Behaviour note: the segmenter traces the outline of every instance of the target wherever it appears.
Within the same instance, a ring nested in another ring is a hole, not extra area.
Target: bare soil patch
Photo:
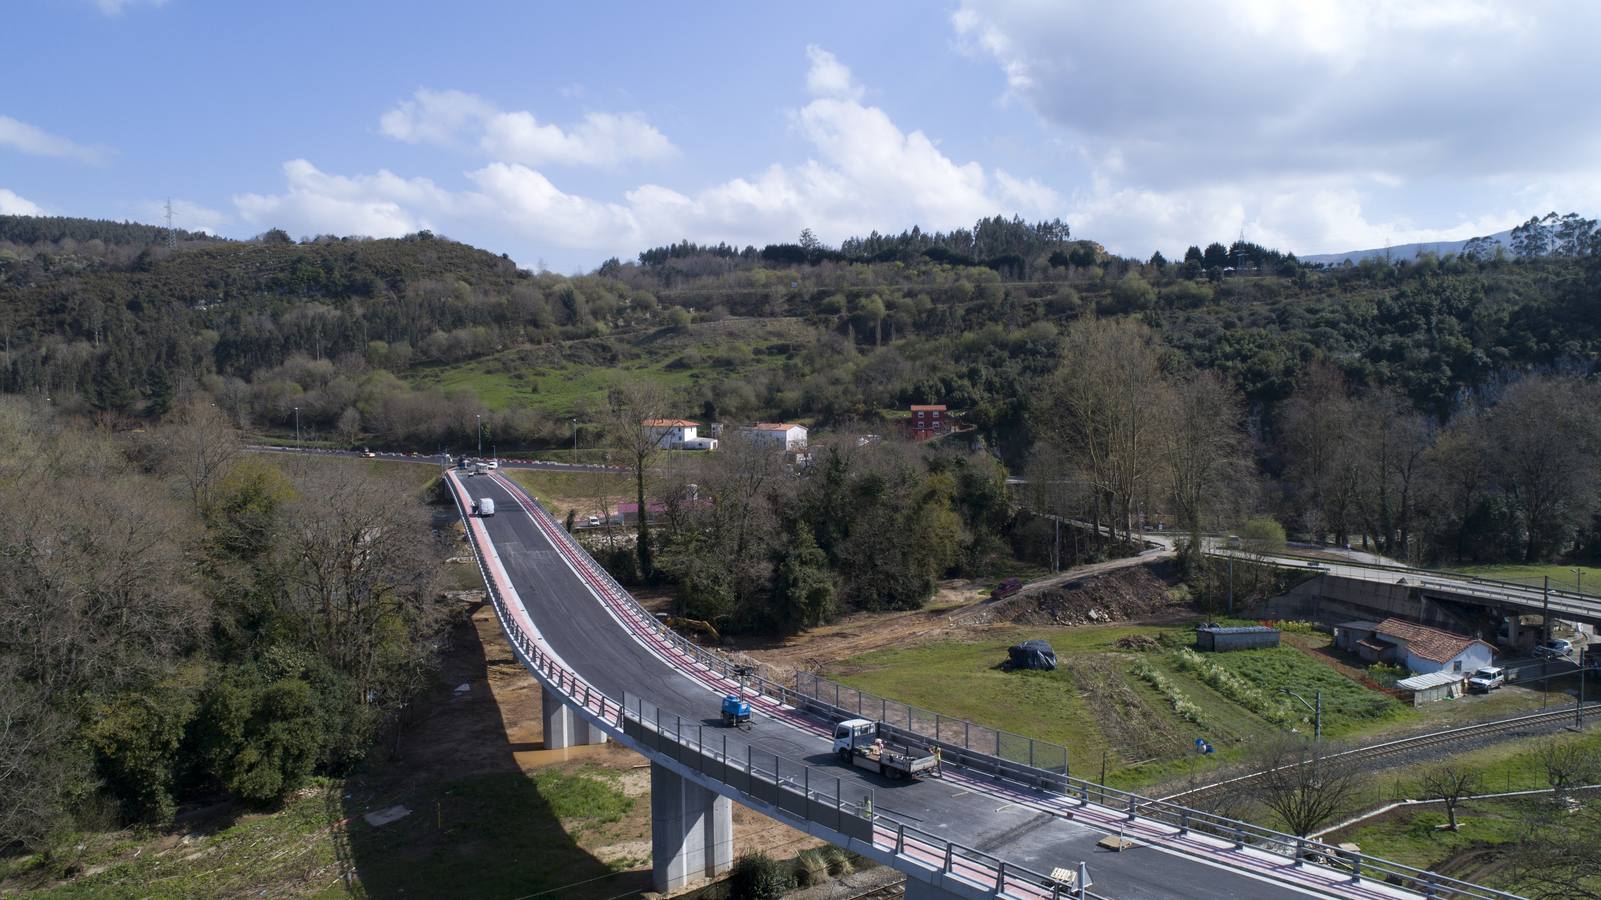
[[[1173,591],[1178,582],[1176,567],[1169,562],[1123,566],[1055,587],[1023,593],[971,616],[975,623],[1007,623],[1025,625],[1067,626],[1128,621],[1167,620],[1193,612],[1188,601]]]

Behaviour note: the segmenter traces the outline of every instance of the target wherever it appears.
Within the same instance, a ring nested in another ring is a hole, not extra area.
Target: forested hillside
[[[947,403],[1014,470],[1044,463],[1051,430],[1062,421],[1061,378],[1103,379],[1063,351],[1090,321],[1129,320],[1149,332],[1154,366],[1174,388],[1212,371],[1233,399],[1225,407],[1261,481],[1256,502],[1308,537],[1370,539],[1421,557],[1481,558],[1509,539],[1533,559],[1563,554],[1583,543],[1593,503],[1565,496],[1546,504],[1494,468],[1509,458],[1484,440],[1469,441],[1489,475],[1465,496],[1425,503],[1412,486],[1418,455],[1402,475],[1369,473],[1366,450],[1337,465],[1314,436],[1343,421],[1340,446],[1356,447],[1368,424],[1406,422],[1426,450],[1473,422],[1510,422],[1510,407],[1493,416],[1504,395],[1548,402],[1535,385],[1584,392],[1601,350],[1601,255],[1594,221],[1551,215],[1518,226],[1510,250],[1481,245],[1465,255],[1319,269],[1253,243],[1195,245],[1180,260],[1116,258],[1059,223],[990,219],[947,233],[870,234],[830,248],[806,232],[797,243],[762,248],[681,244],[645,250],[636,261],[610,260],[581,278],[529,272],[505,258],[423,232],[394,241],[320,237],[296,243],[279,231],[238,243],[189,236],[170,250],[157,229],[77,220],[0,219],[0,276],[5,392],[46,396],[62,408],[112,421],[161,418],[185,394],[201,391],[247,430],[303,434],[346,444],[426,449],[473,446],[478,422],[500,450],[571,446],[575,426],[587,447],[606,442],[601,423],[610,391],[626,379],[651,381],[668,389],[667,413],[723,422],[794,418],[824,429],[849,423],[884,432],[887,418],[912,403]],[[1171,510],[1152,482],[1103,491],[1131,509]],[[1574,449],[1591,426],[1584,416],[1545,424]],[[1058,433],[1058,451],[1088,452]]]

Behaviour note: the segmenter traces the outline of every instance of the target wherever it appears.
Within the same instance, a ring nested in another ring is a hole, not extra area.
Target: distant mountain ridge
[[[1311,264],[1340,265],[1348,260],[1354,264],[1370,258],[1381,258],[1412,259],[1424,253],[1443,255],[1450,253],[1460,253],[1469,242],[1479,238],[1469,238],[1464,240],[1411,243],[1382,248],[1300,256],[1300,261]],[[1510,250],[1511,242],[1511,228],[1483,237]]]

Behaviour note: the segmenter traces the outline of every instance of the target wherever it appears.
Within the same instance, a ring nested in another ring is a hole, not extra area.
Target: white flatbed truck
[[[880,738],[878,723],[863,719],[849,719],[835,725],[834,750],[842,761],[879,773],[887,778],[909,778],[924,774],[938,774],[939,760],[935,752],[891,744]]]

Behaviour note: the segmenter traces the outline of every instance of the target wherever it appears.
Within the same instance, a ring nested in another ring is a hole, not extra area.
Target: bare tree
[[[1304,837],[1330,820],[1350,803],[1359,783],[1359,771],[1346,758],[1334,756],[1324,744],[1292,735],[1276,735],[1267,739],[1253,759],[1261,774],[1251,782],[1251,790],[1262,805],[1274,812],[1291,833]]]
[[[419,499],[364,470],[346,467],[308,466],[294,474],[298,497],[286,511],[281,535],[276,548],[281,610],[299,631],[303,644],[353,680],[358,693],[354,703],[367,704],[400,696],[412,664],[411,655],[427,652],[421,641],[439,623],[431,589],[438,562],[427,528],[427,517]],[[409,635],[416,639],[396,640],[395,635]]]
[[[1594,837],[1601,832],[1601,806],[1588,804],[1572,813],[1554,811],[1551,807],[1534,807],[1524,827],[1524,832],[1514,851],[1508,854],[1513,885],[1520,894],[1545,900],[1601,900],[1601,846]]]
[[[1572,787],[1592,781],[1601,770],[1595,751],[1575,741],[1549,741],[1536,750],[1536,760],[1553,792],[1553,802],[1562,803]]]
[[[1526,537],[1525,561],[1536,562],[1563,548],[1558,545],[1571,529],[1588,520],[1597,503],[1597,487],[1592,464],[1601,436],[1601,417],[1597,416],[1598,401],[1594,387],[1571,379],[1531,378],[1512,386],[1487,418],[1496,478],[1518,508]]]
[[[1311,365],[1296,391],[1281,407],[1281,448],[1286,457],[1286,475],[1291,482],[1304,526],[1316,536],[1330,534],[1336,543],[1345,543],[1356,523],[1363,459],[1361,449],[1351,436],[1358,433],[1358,413],[1339,372],[1328,365]]]
[[[1162,432],[1162,448],[1170,495],[1178,520],[1191,536],[1186,551],[1192,566],[1202,559],[1202,532],[1210,525],[1239,511],[1249,477],[1249,460],[1246,454],[1246,437],[1240,427],[1240,404],[1233,390],[1215,372],[1197,372],[1177,388],[1169,427]]]
[[[204,399],[196,398],[179,415],[175,423],[163,426],[156,435],[164,457],[164,469],[176,478],[196,511],[203,513],[209,508],[214,488],[241,452],[238,434],[225,414]]]
[[[1063,363],[1050,384],[1035,423],[1045,440],[1069,457],[1078,461],[1085,479],[1098,491],[1112,529],[1126,536],[1132,534],[1136,502],[1159,467],[1158,440],[1170,405],[1168,387],[1161,373],[1159,340],[1147,327],[1128,319],[1079,321],[1071,329],[1063,346]]]
[[[1446,808],[1450,830],[1458,831],[1457,811],[1462,801],[1476,792],[1479,786],[1478,773],[1461,765],[1443,762],[1425,771],[1420,778],[1420,787],[1427,795],[1440,799]]]
[[[658,384],[643,380],[628,380],[614,387],[609,394],[605,413],[607,434],[610,442],[621,450],[635,483],[638,508],[637,521],[637,549],[641,577],[648,581],[654,577],[654,566],[649,535],[649,519],[646,498],[646,484],[651,471],[666,447],[670,432],[667,428],[646,426],[645,422],[663,419],[668,403],[666,394]]]

